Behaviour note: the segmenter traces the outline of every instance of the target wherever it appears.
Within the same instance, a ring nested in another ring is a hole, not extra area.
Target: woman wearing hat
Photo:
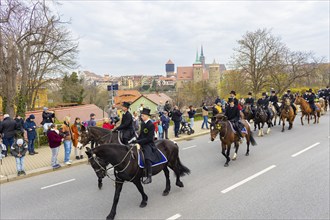
[[[127,145],[129,140],[133,138],[135,131],[134,133],[133,121],[133,117],[129,111],[130,103],[126,102],[123,102],[122,107],[124,113],[122,116],[122,118],[120,126],[119,126],[112,131],[122,131],[123,133],[123,144]]]
[[[159,153],[155,145],[154,140],[154,131],[155,129],[154,125],[150,119],[150,109],[143,108],[141,112],[141,116],[142,120],[140,133],[138,138],[137,140],[132,142],[132,143],[136,143],[140,144],[143,150],[144,155],[145,159],[145,166],[147,173],[147,179],[143,181],[144,184],[148,184],[152,182],[152,162],[157,162],[161,158]]]
[[[38,154],[39,153],[34,150],[34,142],[37,135],[36,130],[36,125],[34,121],[35,117],[32,113],[26,120],[23,126],[25,127],[23,128],[27,131],[28,143],[28,150],[30,155]]]

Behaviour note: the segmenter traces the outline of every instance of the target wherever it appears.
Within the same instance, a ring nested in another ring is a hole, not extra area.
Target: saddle
[[[241,129],[241,133],[245,133],[246,134],[248,133],[244,125],[242,124],[244,123],[238,122],[237,124],[239,124],[238,128],[235,124],[236,124],[237,123],[231,123],[233,122],[228,121],[230,125],[232,131],[236,134],[238,132],[235,130],[240,129]],[[249,124],[246,120],[245,121]]]
[[[140,145],[138,143],[137,145],[137,149],[138,159],[137,161],[140,168],[144,168],[145,166],[145,160],[143,152],[141,149]],[[167,163],[168,161],[165,155],[158,149],[157,149],[159,152],[161,156],[161,159],[160,160],[156,162],[152,162],[152,167],[154,167],[160,165],[164,163]]]

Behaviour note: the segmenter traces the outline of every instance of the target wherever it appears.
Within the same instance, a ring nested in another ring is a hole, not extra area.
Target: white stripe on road
[[[183,150],[187,150],[188,149],[197,147],[197,145],[195,145],[181,149]]]
[[[75,179],[72,179],[58,183],[47,186],[41,188],[41,190],[45,189],[59,185],[70,182],[75,181]]]
[[[221,193],[226,193],[230,191],[247,182],[261,175],[266,172],[267,172],[276,167],[276,165],[273,165],[269,167],[249,177],[229,187],[221,191]]]
[[[291,156],[291,157],[295,157],[308,150],[320,144],[320,142],[318,142],[314,144],[296,153],[292,155]]]
[[[182,216],[180,214],[176,214],[166,219],[167,220],[174,220],[179,218]]]

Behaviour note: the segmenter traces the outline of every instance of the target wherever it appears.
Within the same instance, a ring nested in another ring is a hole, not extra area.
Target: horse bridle
[[[103,171],[106,172],[106,176],[115,182],[123,183],[125,182],[118,181],[114,179],[111,178],[111,174],[108,173],[108,170],[113,169],[115,170],[113,171],[117,173],[121,173],[123,172],[127,169],[131,162],[131,160],[129,160],[129,161],[125,167],[121,170],[118,171],[114,169],[123,163],[126,159],[129,154],[130,153],[131,153],[131,157],[134,158],[133,152],[132,148],[136,145],[131,145],[130,149],[128,151],[121,161],[117,164],[114,165],[108,168],[106,166],[105,168],[100,164],[99,159],[101,159],[94,154],[90,157],[88,158],[89,160],[93,158],[96,163],[99,167],[98,169],[95,169],[95,172]],[[139,169],[137,169],[137,171],[135,175],[128,181],[130,182],[135,178],[137,174]]]
[[[220,139],[221,137],[221,129],[222,125],[221,122],[219,123],[215,122],[215,126],[214,126],[217,131],[218,129],[219,133]],[[226,127],[224,136],[223,136],[224,138],[227,134],[227,129],[229,128]],[[225,123],[224,120],[222,123]]]

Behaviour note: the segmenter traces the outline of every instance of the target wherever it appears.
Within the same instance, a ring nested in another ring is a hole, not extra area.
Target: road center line
[[[197,147],[197,145],[192,145],[194,146],[190,146],[182,149],[183,150],[187,150],[188,149]]]
[[[41,188],[41,190],[45,189],[59,185],[74,181],[75,181],[75,179],[71,179],[66,181],[65,181],[54,184],[47,186]]]
[[[295,157],[308,150],[320,144],[320,142],[318,142],[314,144],[296,153],[292,155],[291,156],[291,157]]]
[[[267,172],[276,167],[276,165],[272,165],[267,168],[247,178],[227,188],[221,191],[221,193],[225,194],[226,193],[249,181]]]
[[[179,218],[182,216],[180,214],[176,214],[166,219],[167,220],[174,220]]]

